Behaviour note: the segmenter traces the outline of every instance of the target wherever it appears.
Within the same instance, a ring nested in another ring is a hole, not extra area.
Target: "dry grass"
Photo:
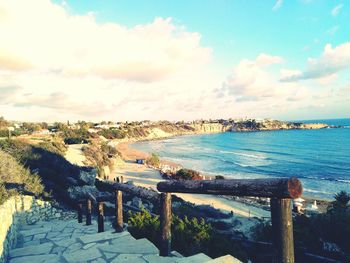
[[[44,190],[44,186],[42,185],[41,180],[39,176],[35,174],[31,174],[29,170],[25,168],[15,160],[15,158],[8,154],[0,150],[0,204],[4,202],[8,197],[16,193],[16,190],[9,191],[5,189],[4,184],[7,183],[13,183],[24,184],[24,189],[35,194],[42,194]]]

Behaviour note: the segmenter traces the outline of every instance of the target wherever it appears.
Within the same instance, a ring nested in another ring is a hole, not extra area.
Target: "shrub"
[[[247,255],[241,246],[230,239],[229,237],[218,234],[211,226],[212,225],[206,223],[204,219],[200,219],[194,218],[190,219],[185,216],[183,219],[173,214],[172,221],[172,245],[173,249],[186,256],[187,256],[202,252],[212,257],[218,257],[223,255],[230,254],[244,261],[247,261]],[[152,216],[147,210],[143,209],[141,212],[133,213],[129,211],[128,216],[128,229],[132,235],[138,238],[146,237],[147,238],[159,247],[159,238],[160,224],[158,216]]]
[[[105,176],[103,167],[108,165],[111,169],[112,167],[112,161],[110,158],[118,153],[116,149],[113,147],[106,144],[102,144],[92,143],[94,144],[87,145],[82,148],[84,154],[86,158],[86,164],[94,167],[97,168],[99,177],[103,178]]]
[[[24,184],[24,189],[34,194],[39,195],[44,193],[44,188],[42,184],[39,176],[35,174],[31,174],[29,170],[25,168],[16,161],[14,157],[0,150],[0,204],[6,200],[10,196],[16,193],[18,191],[14,190],[10,191],[6,190],[4,184],[7,183],[11,183]]]
[[[58,141],[46,142],[42,142],[38,144],[39,147],[51,152],[56,153],[62,156],[64,156],[67,150],[67,146],[64,143],[57,140]]]
[[[100,135],[108,139],[122,139],[126,137],[126,132],[120,129],[104,129],[97,133]]]
[[[150,157],[148,158],[147,158],[146,162],[147,164],[152,166],[155,167],[159,167],[160,165],[160,160],[159,156],[155,153],[152,153]]]
[[[203,179],[200,174],[199,172],[190,169],[186,169],[185,168],[178,170],[174,177],[178,180],[201,180]]]
[[[32,172],[34,171],[43,179],[47,186],[58,185],[63,189],[67,188],[68,186],[65,180],[65,176],[70,176],[74,178],[78,176],[80,172],[80,168],[78,166],[74,165],[69,162],[61,155],[54,152],[50,151],[46,148],[42,148],[39,146],[33,146],[23,142],[16,140],[0,140],[0,149],[6,152],[12,156],[25,167],[30,169]]]

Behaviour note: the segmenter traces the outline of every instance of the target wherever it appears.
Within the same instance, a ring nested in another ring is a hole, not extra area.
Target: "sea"
[[[161,158],[175,162],[187,168],[193,169],[212,176],[221,175],[228,179],[242,178],[297,177],[302,181],[305,197],[328,200],[332,200],[337,192],[344,190],[350,193],[350,119],[328,119],[320,120],[301,121],[309,123],[325,123],[331,125],[343,126],[339,128],[335,128],[312,130],[287,130],[252,132],[231,132],[215,134],[180,136],[162,140],[141,142],[135,143],[131,147],[146,152],[153,152],[159,154]]]

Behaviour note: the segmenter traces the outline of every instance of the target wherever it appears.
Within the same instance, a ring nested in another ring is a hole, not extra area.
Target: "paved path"
[[[23,263],[76,262],[91,262],[101,263],[105,262],[120,263],[182,263],[213,262],[238,263],[239,261],[230,256],[221,257],[213,260],[209,257],[201,253],[190,257],[182,257],[179,253],[174,252],[172,257],[160,257],[158,249],[151,242],[144,238],[137,240],[131,236],[129,232],[115,233],[111,225],[106,222],[105,227],[106,231],[98,234],[96,224],[87,227],[85,224],[80,224],[75,220],[66,221],[58,220],[54,220],[46,222],[39,222],[33,225],[23,225],[20,233],[20,237],[16,248],[10,251],[10,263]]]

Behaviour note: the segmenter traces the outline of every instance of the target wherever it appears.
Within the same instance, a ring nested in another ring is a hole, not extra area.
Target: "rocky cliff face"
[[[166,138],[181,135],[202,134],[206,134],[228,132],[238,132],[261,131],[276,130],[299,129],[315,129],[328,128],[328,125],[324,124],[309,124],[285,122],[274,120],[266,120],[258,122],[254,120],[246,120],[248,121],[234,122],[226,122],[222,123],[216,122],[194,123],[190,124],[174,124],[170,123],[148,126],[137,126],[128,131],[127,139],[128,141],[147,140],[152,140]]]

